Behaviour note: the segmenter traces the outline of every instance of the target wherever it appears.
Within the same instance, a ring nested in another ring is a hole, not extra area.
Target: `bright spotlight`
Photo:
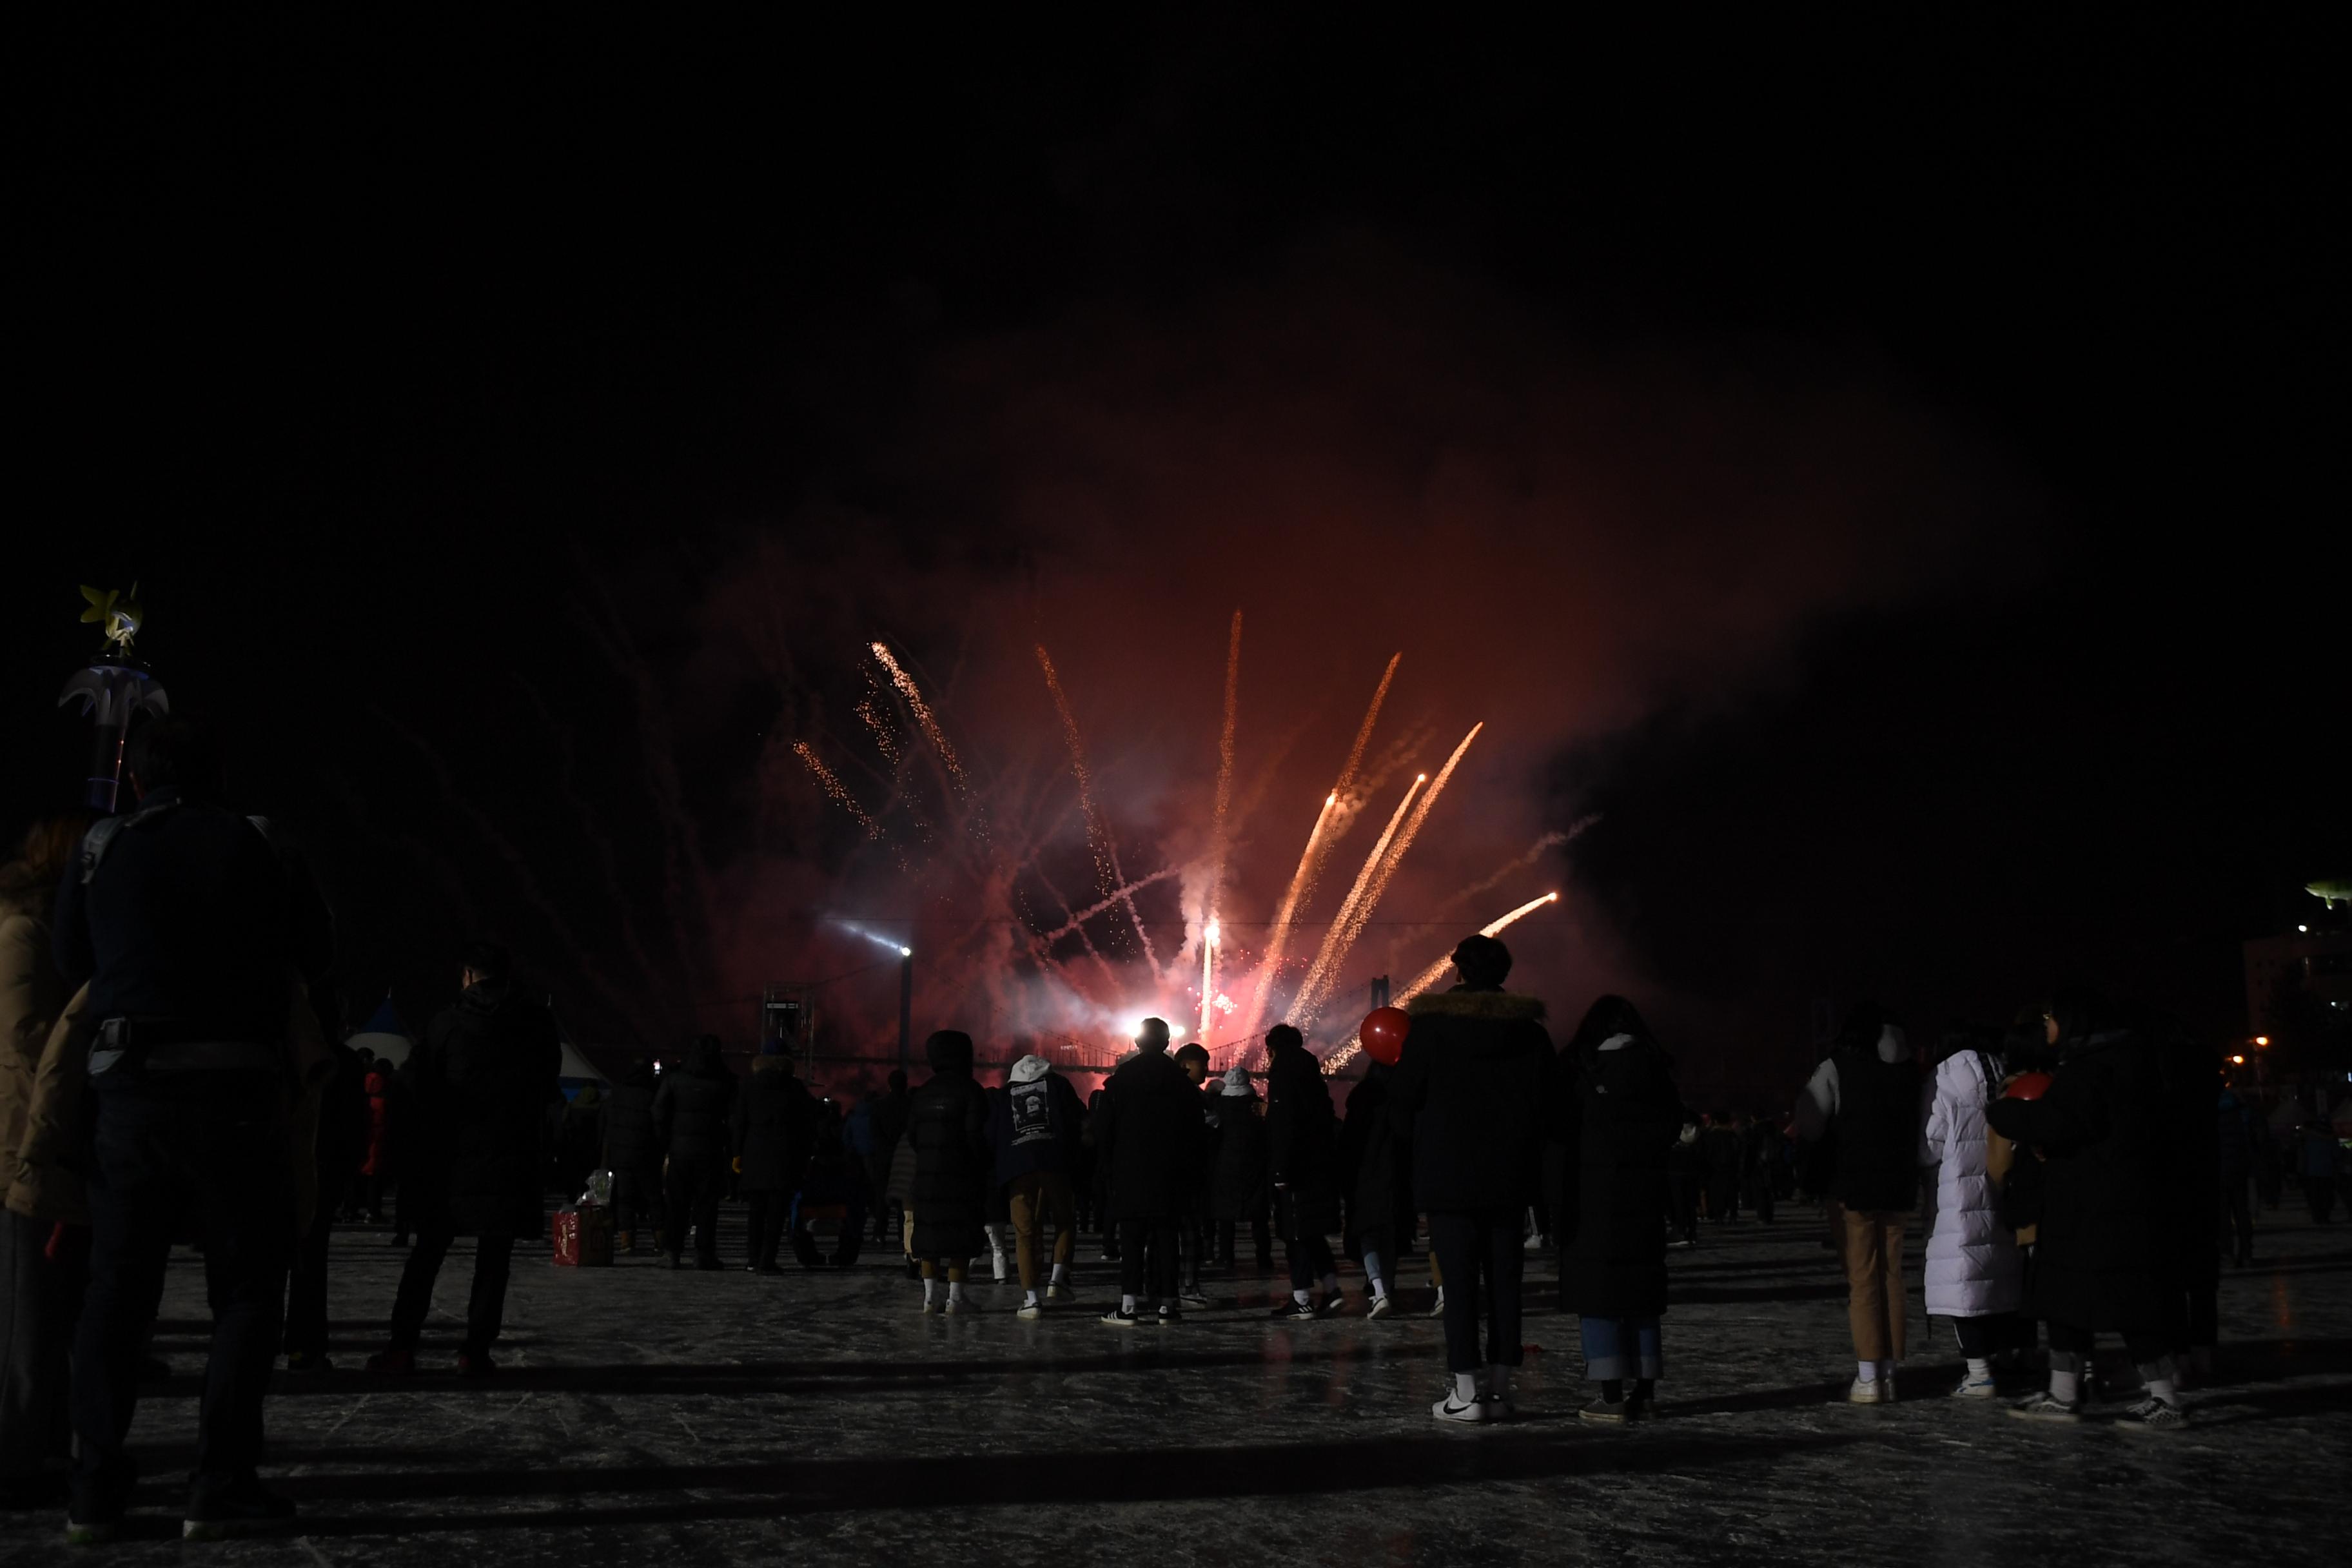
[[[902,945],[899,950],[900,952],[903,957],[911,957],[912,953],[911,947]]]
[[[2233,1065],[2243,1065],[2245,1060],[2243,1055],[2233,1055],[2230,1059]]]
[[[1207,924],[1205,931],[1205,940],[1211,944],[1217,944],[1221,940],[1221,922],[1213,918]]]

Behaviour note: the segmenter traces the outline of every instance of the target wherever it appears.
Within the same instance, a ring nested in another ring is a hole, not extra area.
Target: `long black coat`
[[[425,1226],[445,1223],[459,1236],[505,1232],[526,1237],[538,1235],[541,1222],[542,1139],[547,1108],[557,1092],[562,1057],[557,1029],[548,1010],[501,982],[474,985],[432,1023],[412,1065],[425,1132],[422,1168],[415,1173]]]
[[[1414,997],[1408,1008],[1412,1021],[1391,1096],[1390,1116],[1411,1139],[1414,1197],[1423,1212],[1478,1211],[1518,1213],[1540,1190],[1543,1150],[1552,1110],[1554,1056],[1539,1000],[1500,991],[1461,988]]]
[[[1267,1127],[1271,1178],[1277,1189],[1276,1226],[1284,1240],[1290,1242],[1327,1237],[1343,1226],[1338,1163],[1338,1129],[1326,1078],[1318,1059],[1301,1047],[1286,1047],[1271,1052],[1267,1081]]]
[[[734,1149],[740,1164],[739,1190],[744,1193],[791,1193],[798,1190],[813,1148],[818,1112],[817,1100],[793,1073],[788,1059],[779,1055],[756,1058],[751,1077],[736,1101],[733,1113]]]
[[[715,1047],[698,1046],[684,1063],[663,1077],[653,1103],[654,1129],[667,1160],[711,1168],[732,1154],[731,1110],[740,1087]]]
[[[2044,1154],[2040,1232],[2026,1307],[2031,1316],[2075,1328],[2172,1334],[2185,1305],[2174,1221],[2165,1209],[2174,1191],[2166,1137],[2172,1128],[2151,1053],[2137,1033],[2118,1031],[2095,1035],[2072,1051],[2039,1100],[1996,1099],[1988,1105],[1987,1120],[1998,1131]]]
[[[911,1252],[915,1258],[961,1263],[988,1248],[984,1228],[991,1161],[988,1136],[990,1108],[987,1093],[974,1079],[969,1068],[942,1067],[912,1095],[904,1139],[915,1155],[910,1202],[914,1221]]]
[[[1387,1106],[1393,1071],[1374,1062],[1349,1094],[1339,1144],[1339,1163],[1346,1197],[1346,1241],[1350,1254],[1360,1256],[1362,1232],[1382,1226],[1392,1232],[1391,1246],[1401,1249],[1410,1242],[1417,1221],[1410,1186],[1409,1149],[1388,1118]]]
[[[1089,1132],[1110,1173],[1109,1215],[1112,1219],[1176,1219],[1188,1213],[1201,1173],[1207,1131],[1200,1092],[1179,1065],[1163,1051],[1140,1052],[1119,1066],[1108,1079],[1094,1114]]]
[[[1255,1221],[1265,1215],[1271,1198],[1269,1141],[1264,1119],[1258,1114],[1260,1100],[1254,1091],[1246,1096],[1222,1096],[1212,1169],[1211,1215],[1218,1221]]]
[[[1663,1221],[1666,1212],[1669,1161],[1685,1116],[1664,1052],[1652,1041],[1637,1040],[1579,1064],[1562,1064],[1569,1189],[1557,1198],[1556,1225],[1561,1229],[1561,1306],[1581,1315],[1613,1321],[1659,1316],[1668,1304]]]

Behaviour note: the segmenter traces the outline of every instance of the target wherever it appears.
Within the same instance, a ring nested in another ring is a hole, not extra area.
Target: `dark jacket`
[[[51,919],[55,958],[69,990],[89,982],[88,1015],[98,1019],[124,1016],[165,1021],[183,1037],[278,1046],[287,1033],[289,965],[309,972],[331,942],[331,930],[298,929],[287,877],[268,841],[252,821],[214,805],[181,802],[176,790],[152,791],[129,817],[107,819],[91,831],[111,837],[90,883],[83,885],[79,860],[67,869]]]
[[[1391,1100],[1390,1116],[1410,1139],[1416,1201],[1424,1212],[1501,1210],[1516,1215],[1539,1190],[1555,1061],[1539,1000],[1502,991],[1460,988],[1415,997],[1407,1008],[1412,1019]]]
[[[1009,1184],[1017,1177],[1036,1173],[1069,1173],[1075,1166],[1084,1131],[1085,1108],[1064,1076],[1050,1069],[1026,1083],[1009,1083],[992,1103],[990,1134],[993,1152],[993,1179],[1000,1184]]]
[[[1588,1061],[1560,1064],[1569,1187],[1559,1198],[1555,1224],[1561,1234],[1561,1306],[1582,1315],[1609,1320],[1657,1317],[1668,1304],[1663,1217],[1666,1213],[1669,1162],[1684,1124],[1685,1113],[1666,1055],[1654,1042],[1638,1038],[1612,1051],[1595,1051]]]
[[[1265,1215],[1271,1200],[1270,1152],[1265,1119],[1258,1113],[1259,1097],[1254,1092],[1246,1096],[1223,1096],[1219,1108],[1211,1176],[1211,1213],[1216,1221],[1256,1221]]]
[[[743,1193],[791,1193],[798,1190],[814,1145],[818,1108],[815,1099],[793,1073],[788,1057],[774,1055],[756,1058],[749,1081],[736,1100],[733,1113],[733,1147],[740,1166],[739,1190]]]
[[[459,1236],[506,1232],[523,1237],[538,1236],[541,1222],[541,1143],[549,1102],[557,1094],[562,1048],[551,1014],[506,982],[488,982],[473,986],[434,1021],[412,1065],[424,1135],[424,1168],[417,1173],[426,1215],[447,1222]]]
[[[1919,1203],[1920,1079],[1916,1067],[1908,1058],[1890,1064],[1879,1058],[1874,1048],[1843,1050],[1837,1054],[1838,1108],[1835,1116],[1836,1163],[1833,1193],[1849,1210],[1859,1212],[1907,1211]]]
[[[1987,1107],[1987,1121],[2003,1135],[2042,1152],[2040,1227],[2025,1310],[2031,1316],[2074,1328],[2172,1334],[2185,1304],[2167,1203],[2171,1194],[2165,1135],[2169,1127],[2151,1053],[2136,1032],[2118,1030],[2095,1034],[2072,1048],[2040,1100],[1995,1099]]]
[[[984,1225],[989,1178],[988,1095],[973,1078],[969,1049],[950,1049],[933,1043],[933,1076],[912,1095],[905,1137],[913,1149],[915,1167],[909,1205],[914,1217],[912,1256],[961,1263],[987,1249]]]
[[[616,1173],[631,1175],[658,1169],[664,1153],[654,1125],[653,1110],[657,1082],[649,1064],[634,1067],[627,1077],[611,1089],[605,1102],[604,1166]]]
[[[1109,1076],[1094,1115],[1092,1135],[1110,1172],[1109,1217],[1116,1219],[1174,1219],[1187,1212],[1200,1173],[1207,1130],[1199,1092],[1182,1068],[1163,1050],[1133,1055]]]
[[[327,1050],[335,1066],[332,1075],[322,1086],[316,1150],[321,1215],[330,1214],[367,1161],[372,1139],[371,1104],[366,1084],[372,1075],[364,1072],[357,1052],[347,1045],[330,1040]]]
[[[1409,1146],[1397,1131],[1387,1112],[1394,1069],[1374,1061],[1349,1094],[1339,1142],[1339,1161],[1342,1188],[1346,1195],[1346,1239],[1349,1252],[1360,1256],[1361,1237],[1366,1230],[1388,1229],[1391,1247],[1400,1249],[1409,1242],[1417,1222],[1410,1182]]]
[[[698,1043],[681,1065],[664,1075],[655,1096],[652,1114],[656,1135],[668,1161],[710,1169],[722,1164],[731,1153],[731,1111],[740,1087],[716,1047]]]
[[[1286,1242],[1325,1237],[1343,1227],[1338,1159],[1338,1124],[1331,1104],[1328,1080],[1318,1059],[1302,1047],[1286,1046],[1271,1052],[1266,1083],[1269,1175],[1276,1187],[1276,1228]]]

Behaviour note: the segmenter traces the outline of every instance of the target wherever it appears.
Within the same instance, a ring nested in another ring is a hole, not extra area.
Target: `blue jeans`
[[[1654,1380],[1663,1376],[1662,1331],[1659,1318],[1606,1320],[1587,1316],[1580,1318],[1580,1336],[1590,1380],[1600,1381]]]

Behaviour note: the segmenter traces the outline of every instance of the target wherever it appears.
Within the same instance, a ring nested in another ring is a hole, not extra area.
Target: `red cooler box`
[[[567,1206],[557,1211],[553,1218],[552,1239],[553,1261],[557,1266],[578,1267],[610,1266],[613,1260],[613,1235],[608,1210],[593,1205],[585,1207]]]

